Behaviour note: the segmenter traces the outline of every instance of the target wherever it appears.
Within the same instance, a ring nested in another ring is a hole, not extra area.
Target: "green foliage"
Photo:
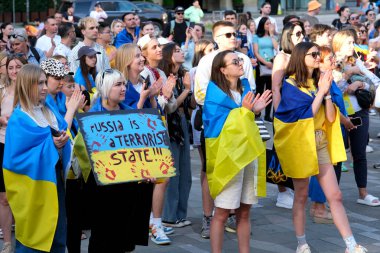
[[[243,0],[233,0],[233,4],[236,5],[242,5],[243,4]]]
[[[162,6],[165,8],[174,8],[174,0],[163,0]]]
[[[55,3],[51,0],[37,0],[39,1],[33,0],[29,0],[29,6],[30,12],[45,11],[47,10],[47,6],[49,8],[53,8]],[[12,4],[13,0],[4,0],[0,1],[0,13],[7,12],[12,12],[13,9]],[[25,12],[26,10],[26,0],[14,0],[15,2],[15,11],[18,12]]]

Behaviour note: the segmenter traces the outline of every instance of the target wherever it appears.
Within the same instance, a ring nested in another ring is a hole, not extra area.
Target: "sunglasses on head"
[[[111,74],[115,71],[112,69],[105,69],[102,74],[102,80],[104,80],[105,73],[110,74]]]
[[[314,51],[316,52],[312,52],[305,55],[310,55],[315,59],[317,59],[317,57],[320,57],[320,52],[318,51]]]
[[[300,36],[304,34],[303,33],[302,31],[299,31],[294,34],[292,35],[294,35],[298,38],[302,37]]]
[[[236,39],[236,35],[237,36],[235,32],[231,32],[233,33],[227,33],[219,35],[216,37],[225,36],[227,38],[231,38],[233,35]]]

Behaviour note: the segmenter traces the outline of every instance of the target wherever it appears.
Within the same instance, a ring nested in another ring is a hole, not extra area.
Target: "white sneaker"
[[[374,150],[371,146],[367,145],[366,148],[366,153],[370,153],[374,151]]]
[[[350,251],[347,249],[346,248],[346,253],[365,253],[369,251],[364,247],[360,245],[357,245],[354,250],[355,251]]]
[[[372,109],[369,110],[369,115],[371,116],[375,116],[376,114],[376,110]]]
[[[276,206],[281,208],[292,209],[293,205],[294,195],[288,190],[284,192],[279,192],[277,198]]]
[[[151,240],[158,245],[167,245],[171,243],[171,241],[167,236],[164,231],[163,228],[155,225],[153,225],[151,232],[152,232],[151,236]]]
[[[311,253],[311,252],[310,248],[308,244],[303,244],[302,246],[298,246],[296,252],[297,253]]]

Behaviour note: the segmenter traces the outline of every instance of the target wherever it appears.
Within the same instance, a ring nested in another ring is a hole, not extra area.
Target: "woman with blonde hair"
[[[117,34],[121,32],[125,27],[125,26],[124,22],[120,19],[116,19],[112,21],[111,26],[111,32],[113,36],[113,38],[115,38]]]
[[[3,162],[5,135],[9,118],[13,111],[14,96],[16,84],[17,75],[23,65],[27,64],[27,62],[22,56],[11,55],[2,59],[5,60],[4,67],[5,71],[0,82],[0,164],[4,163]],[[3,171],[1,168],[0,173],[0,213],[1,227],[4,239],[4,243],[2,252],[6,253],[12,251],[11,241],[12,212],[9,206],[6,195],[6,191],[4,183]]]
[[[136,44],[125,44],[118,49],[115,61],[116,63],[116,69],[122,72],[127,81],[127,88],[126,97],[124,103],[131,107],[139,109],[144,108],[157,108],[156,96],[158,95],[159,91],[162,87],[162,82],[157,81],[151,84],[149,80],[146,80],[141,77],[140,74],[144,69],[144,62],[145,60],[141,53],[141,51]]]
[[[343,30],[336,33],[332,42],[332,48],[339,62],[341,62],[341,69],[334,72],[334,80],[343,93],[347,113],[349,118],[361,118],[362,125],[349,131],[349,137],[354,170],[355,178],[359,193],[359,198],[357,199],[357,203],[369,206],[380,206],[379,198],[368,193],[367,188],[367,168],[366,147],[368,138],[369,120],[368,108],[364,108],[359,104],[355,94],[358,91],[362,89],[368,90],[370,86],[366,83],[358,80],[354,81],[351,77],[362,74],[358,64],[362,64],[361,60],[356,60],[356,62],[352,63],[354,52],[354,34],[348,30]]]
[[[64,178],[61,176],[66,174],[71,164],[71,147],[68,141],[69,137],[66,133],[67,129],[67,123],[57,110],[45,101],[48,94],[47,79],[45,74],[40,67],[32,64],[27,64],[21,68],[17,76],[14,99],[15,108],[8,122],[8,126],[6,131],[3,170],[8,199],[17,225],[16,236],[16,252],[51,252],[64,253],[66,249],[66,224],[64,194]]]

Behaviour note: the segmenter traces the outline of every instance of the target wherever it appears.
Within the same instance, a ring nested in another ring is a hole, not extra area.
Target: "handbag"
[[[259,129],[259,132],[263,142],[267,141],[272,138],[271,137],[271,136],[266,127],[263,121],[264,120],[258,119],[256,119],[255,122]]]
[[[375,98],[373,93],[370,91],[363,89],[358,89],[355,91],[355,95],[357,99],[359,106],[363,109],[368,109],[373,105],[374,101]]]
[[[272,69],[268,68],[268,67],[261,63],[260,62],[259,67],[260,76],[271,76],[272,74]]]

